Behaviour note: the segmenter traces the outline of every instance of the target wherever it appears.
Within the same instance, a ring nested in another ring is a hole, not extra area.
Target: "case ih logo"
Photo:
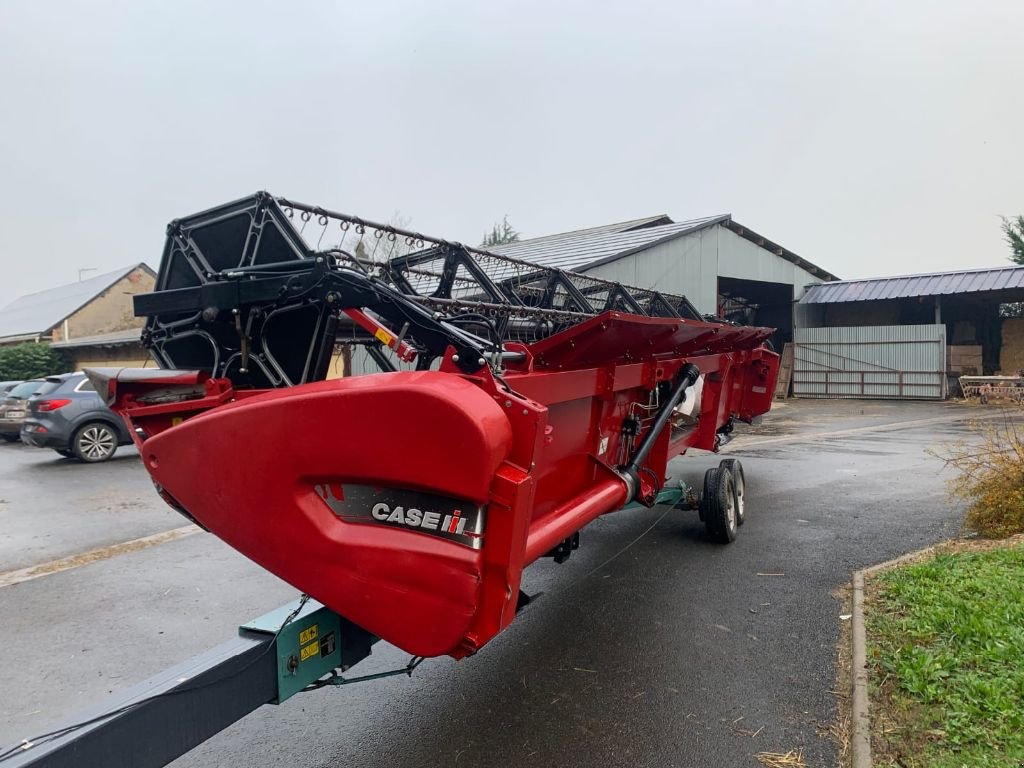
[[[411,508],[407,510],[400,506],[395,507],[393,511],[387,503],[378,503],[371,509],[371,516],[378,521],[401,524],[410,527],[460,534],[464,533],[466,520],[462,515],[461,510],[455,510],[454,513],[445,515],[442,522],[440,513]]]
[[[316,493],[339,518],[347,522],[380,524],[405,528],[447,539],[477,549],[483,546],[484,520],[484,508],[464,501],[429,493],[360,485],[331,483],[314,485]]]

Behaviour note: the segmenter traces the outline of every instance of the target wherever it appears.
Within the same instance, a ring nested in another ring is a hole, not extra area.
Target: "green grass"
[[[876,579],[867,611],[868,659],[872,683],[873,708],[888,722],[878,758],[888,759],[890,765],[948,768],[1024,765],[1024,546],[980,552],[940,554],[931,560],[887,571]]]

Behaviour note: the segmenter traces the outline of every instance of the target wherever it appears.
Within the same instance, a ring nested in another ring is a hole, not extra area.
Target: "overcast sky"
[[[659,213],[682,219],[722,212],[844,278],[1006,264],[998,216],[1024,213],[1023,2],[891,2],[543,2],[390,3],[4,2],[0,14],[0,307],[20,294],[75,280],[81,267],[109,270],[143,259],[156,266],[168,220],[262,189],[371,218],[389,219],[396,210],[425,232],[474,243],[504,212],[525,237]]]

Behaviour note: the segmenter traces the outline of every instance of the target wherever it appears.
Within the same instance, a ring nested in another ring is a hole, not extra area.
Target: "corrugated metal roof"
[[[518,241],[514,244],[517,245],[528,243],[535,244],[573,238],[586,235],[618,233],[659,225],[676,223],[666,213],[604,225],[576,230],[551,234]]]
[[[838,281],[810,286],[800,300],[800,304],[815,304],[892,299],[923,296],[945,295],[1024,288],[1024,267],[1003,267],[870,279]]]
[[[836,279],[835,275],[807,261],[732,220],[731,214],[721,214],[676,223],[664,215],[525,240],[491,248],[493,252],[550,267],[579,271],[618,259],[661,242],[685,235],[716,224],[721,224],[737,234],[781,258],[794,264],[820,279]]]
[[[729,219],[728,213],[716,216],[652,226],[650,222],[666,217],[652,217],[648,219],[546,236],[489,248],[494,252],[544,266],[568,270],[575,270],[624,255],[634,251]],[[637,228],[637,222],[649,222]],[[620,228],[632,224],[625,229]]]
[[[144,264],[134,264],[114,271],[98,275],[85,280],[22,296],[0,309],[0,341],[7,337],[43,334],[137,267],[149,268]]]

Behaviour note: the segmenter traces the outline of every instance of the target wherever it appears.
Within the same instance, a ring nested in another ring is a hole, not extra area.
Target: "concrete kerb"
[[[866,633],[864,617],[864,591],[865,577],[927,556],[937,550],[934,545],[855,572],[853,576],[852,615],[852,663],[853,685],[851,704],[851,751],[853,768],[873,768],[870,735],[871,730],[866,659]]]

